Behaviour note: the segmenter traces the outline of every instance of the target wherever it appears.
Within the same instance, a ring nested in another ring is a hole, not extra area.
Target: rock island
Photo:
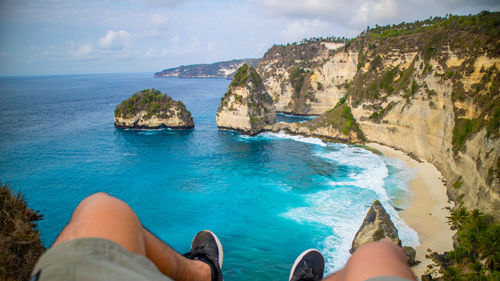
[[[116,107],[114,114],[115,114],[114,123],[116,127],[123,128],[148,129],[154,129],[164,127],[175,129],[189,129],[194,128],[194,123],[190,113],[181,101],[177,101],[155,89],[147,89],[134,93],[132,97],[123,101],[121,104]]]

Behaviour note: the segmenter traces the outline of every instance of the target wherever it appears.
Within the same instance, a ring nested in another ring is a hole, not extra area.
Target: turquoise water
[[[178,251],[187,252],[193,236],[200,230],[210,229],[218,235],[224,247],[225,255],[223,270],[225,280],[287,280],[289,270],[296,256],[308,248],[318,248],[326,255],[328,274],[340,268],[349,256],[348,251],[354,235],[373,201],[379,198],[394,219],[405,244],[417,245],[417,234],[402,222],[390,204],[405,208],[410,196],[405,186],[414,173],[401,162],[381,157],[363,149],[341,144],[327,143],[311,138],[294,137],[283,134],[264,133],[251,138],[231,131],[218,131],[215,120],[215,113],[230,81],[219,79],[155,79],[148,74],[118,74],[0,78],[0,179],[23,193],[33,209],[40,210],[45,216],[39,226],[44,244],[49,247],[67,221],[78,202],[92,193],[104,191],[125,201],[136,211],[143,224]],[[147,88],[156,88],[184,102],[193,115],[195,130],[176,131],[167,129],[150,131],[116,129],[113,125],[113,113],[115,106],[135,92]],[[305,118],[279,115],[278,121],[299,121]]]

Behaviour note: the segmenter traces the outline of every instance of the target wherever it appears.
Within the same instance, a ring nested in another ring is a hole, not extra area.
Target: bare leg
[[[75,210],[71,219],[68,224],[59,235],[53,246],[63,242],[78,238],[91,237],[102,238],[110,240],[115,242],[131,252],[145,256],[152,261],[163,274],[175,280],[211,280],[211,269],[206,263],[185,258],[144,228],[141,224],[137,216],[127,204],[120,200],[104,193],[98,193],[88,197],[81,202]]]
[[[381,276],[390,276],[406,278],[412,280],[417,280],[406,263],[406,259],[402,249],[395,244],[388,240],[380,240],[382,241],[366,244],[357,249],[348,261],[343,269],[324,279],[327,281],[340,281],[344,280],[355,281],[362,281],[372,277]]]

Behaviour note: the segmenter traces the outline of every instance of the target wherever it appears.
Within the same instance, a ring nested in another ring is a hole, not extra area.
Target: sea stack
[[[237,71],[226,93],[222,99],[216,115],[217,126],[222,129],[227,129],[236,130],[242,133],[250,135],[255,135],[262,131],[264,126],[274,124],[276,115],[275,107],[272,98],[266,91],[261,78],[257,73],[254,68],[244,64]]]
[[[172,98],[156,89],[146,89],[142,91],[134,93],[132,97],[124,101],[116,107],[115,112],[114,123],[116,127],[123,128],[148,129],[155,129],[163,127],[174,129],[189,129],[194,128],[194,123],[190,113],[181,101],[174,101]]]
[[[377,199],[372,205],[367,214],[352,243],[352,247],[350,251],[352,253],[359,247],[367,243],[381,240],[382,239],[388,239],[401,246],[401,242],[398,235],[398,231],[392,222],[389,216],[380,202]]]

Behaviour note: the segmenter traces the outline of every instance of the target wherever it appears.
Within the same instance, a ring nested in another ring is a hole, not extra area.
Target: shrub
[[[0,280],[12,281],[17,280],[28,280],[31,272],[38,259],[45,250],[41,242],[37,228],[36,230],[37,223],[44,216],[34,211],[28,207],[24,198],[20,193],[13,194],[9,186],[0,183]]]

